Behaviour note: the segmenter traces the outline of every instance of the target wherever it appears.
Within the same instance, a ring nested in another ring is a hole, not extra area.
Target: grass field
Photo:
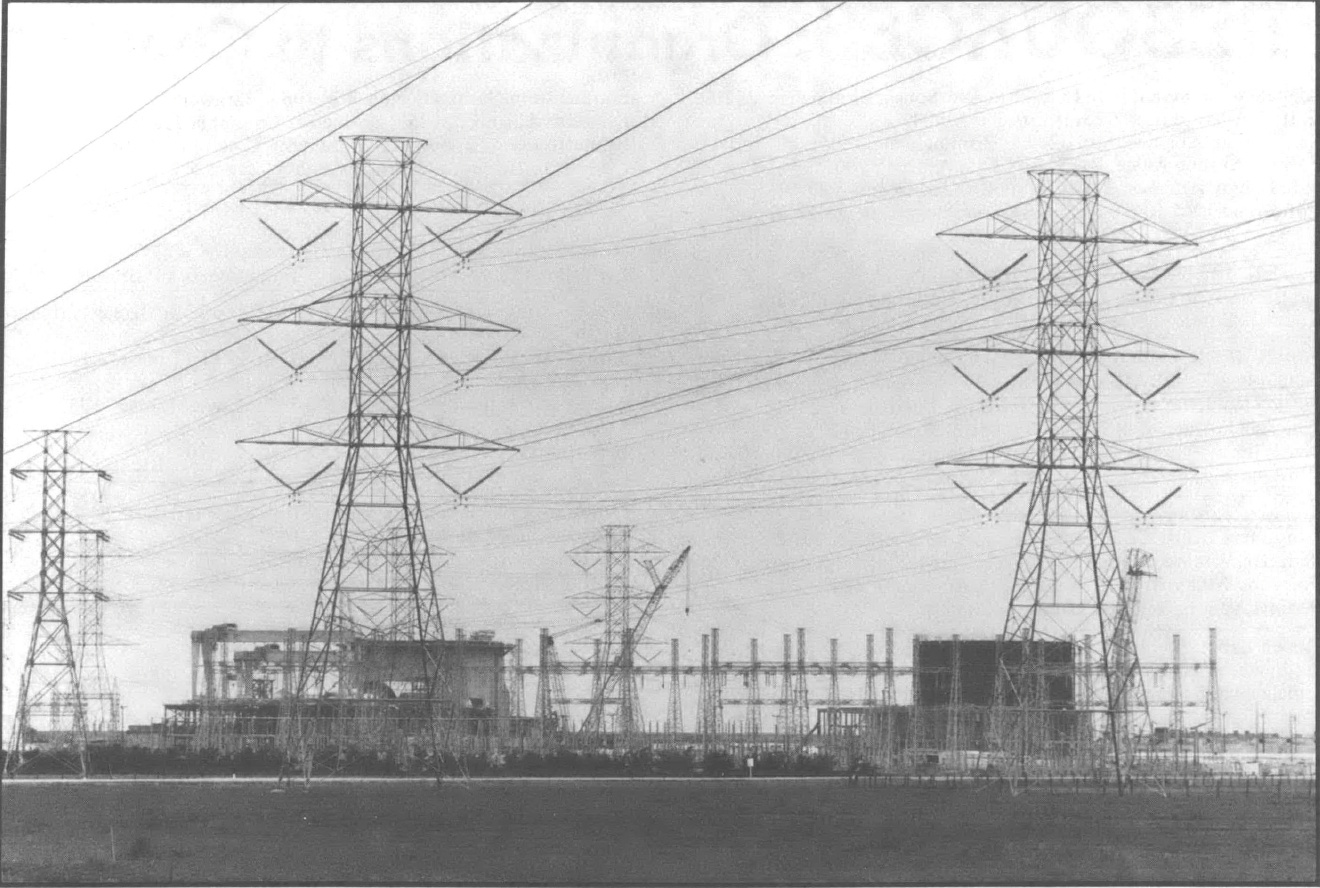
[[[6,784],[0,804],[0,878],[7,882],[164,881],[506,882],[617,883],[639,882],[802,883],[1097,881],[1312,882],[1317,879],[1315,806],[1307,792],[1193,793],[1114,795],[1032,792],[1014,797],[996,787],[854,787],[840,781],[585,781],[452,781],[439,788],[423,782],[314,784],[310,792],[271,793],[271,783]]]

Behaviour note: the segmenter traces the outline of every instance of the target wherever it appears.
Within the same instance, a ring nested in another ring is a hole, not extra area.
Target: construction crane
[[[643,638],[666,590],[672,583],[678,572],[683,566],[690,552],[690,546],[683,549],[668,569],[663,578],[658,577],[654,567],[654,563],[650,561],[643,562],[655,584],[654,590],[647,602],[632,632],[633,639],[639,639]]]
[[[633,626],[625,630],[624,642],[618,655],[607,667],[606,673],[593,696],[582,729],[587,732],[599,731],[603,725],[606,705],[617,696],[619,704],[618,717],[620,732],[626,736],[642,729],[633,670],[636,646],[643,639],[664,595],[688,557],[691,546],[683,549],[670,565],[663,577],[659,577],[652,562],[643,562],[655,583],[654,589]]]

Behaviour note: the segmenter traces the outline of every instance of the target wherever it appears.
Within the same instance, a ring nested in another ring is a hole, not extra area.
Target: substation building
[[[288,717],[304,650],[325,651],[339,680],[340,695],[299,703],[322,717],[332,708],[336,716],[361,723],[363,745],[381,746],[382,734],[417,735],[428,708],[425,696],[428,660],[433,664],[435,693],[431,713],[458,726],[450,729],[479,735],[512,715],[504,659],[514,646],[495,640],[493,631],[455,632],[455,638],[427,643],[427,657],[416,641],[358,637],[334,638],[297,629],[242,629],[230,622],[192,632],[191,698],[186,702],[165,704],[164,745],[171,748],[231,751],[277,745],[282,719]]]
[[[919,767],[976,767],[978,756],[991,749],[991,714],[995,701],[997,675],[1001,660],[1009,670],[1021,663],[1027,652],[1025,644],[991,639],[932,638],[916,634],[912,641],[911,704],[826,706],[817,710],[815,732],[826,747],[845,750],[850,756],[871,760],[900,761]],[[1033,642],[1032,656],[1039,660],[1040,687],[1035,730],[1045,733],[1041,739],[1066,754],[1089,740],[1085,719],[1077,712],[1079,687],[1085,685],[1085,669],[1075,644],[1068,641]],[[1019,705],[1014,687],[1003,687],[1007,707]]]

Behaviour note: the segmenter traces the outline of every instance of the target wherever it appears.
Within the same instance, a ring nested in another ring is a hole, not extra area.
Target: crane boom
[[[623,694],[634,696],[636,691],[632,689],[635,646],[644,639],[648,627],[666,591],[687,559],[691,547],[687,546],[674,560],[655,586],[635,624],[630,630],[625,630],[625,639],[623,647],[613,661],[605,665],[605,673],[592,697],[588,713],[581,726],[585,732],[592,724],[598,727],[601,723],[607,701],[620,692],[620,682],[624,683]],[[644,566],[655,576],[654,563],[644,561]]]
[[[631,636],[637,640],[643,638],[665,592],[687,559],[691,547],[687,545],[671,564],[663,577],[656,585],[641,614]]]

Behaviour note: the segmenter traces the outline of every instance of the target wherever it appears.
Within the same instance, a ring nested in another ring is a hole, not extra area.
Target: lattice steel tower
[[[70,475],[94,475],[103,482],[111,480],[108,472],[88,466],[70,453],[71,446],[87,433],[58,430],[41,432],[42,451],[10,471],[20,481],[32,473],[42,477],[42,509],[38,515],[10,529],[10,536],[20,540],[31,534],[39,535],[41,546],[39,575],[9,592],[12,599],[34,593],[37,605],[8,744],[5,769],[11,775],[23,766],[23,749],[44,721],[49,749],[67,758],[67,762],[83,776],[87,776],[87,714],[80,673],[78,650],[70,626],[68,598],[94,593],[68,571],[66,547],[70,536],[87,535],[105,538],[104,532],[87,527],[66,511]]]
[[[414,218],[419,214],[448,214],[462,217],[518,215],[514,211],[419,165],[414,161],[425,140],[401,137],[355,136],[341,139],[350,152],[351,193],[345,196],[336,180],[342,166],[248,198],[244,202],[352,211],[351,277],[348,284],[309,304],[243,320],[250,322],[348,328],[350,340],[348,405],[346,416],[244,440],[238,443],[344,447],[344,462],[310,628],[292,695],[296,713],[303,713],[302,700],[328,696],[349,700],[398,693],[427,700],[427,717],[433,720],[443,628],[434,575],[432,546],[426,530],[414,459],[443,452],[509,451],[514,448],[417,417],[412,412],[412,360],[414,340],[435,333],[514,334],[515,329],[422,299],[413,293]],[[351,647],[365,640],[373,643],[418,642],[425,675],[409,689],[370,688],[365,671],[353,665]],[[436,197],[420,197],[413,186],[416,175],[439,187]]]
[[[1149,734],[1149,715],[1106,501],[1101,473],[1120,471],[1191,471],[1185,467],[1105,440],[1100,435],[1099,358],[1191,358],[1190,354],[1103,325],[1098,317],[1101,246],[1194,246],[1192,242],[1100,197],[1105,173],[1075,170],[1042,170],[1030,172],[1037,189],[1035,198],[940,233],[945,236],[1033,241],[1037,243],[1037,318],[1033,325],[942,348],[953,351],[1028,354],[1036,357],[1037,393],[1036,435],[1029,440],[944,462],[940,465],[1030,469],[1035,476],[1004,626],[993,734],[997,745],[1026,772],[1029,763],[1047,760],[1065,721],[1048,711],[1060,707],[1053,690],[1072,664],[1049,662],[1048,644],[1091,634],[1098,640],[1102,685],[1097,716],[1105,721],[1103,732],[1120,778],[1130,768],[1138,737]]]
[[[593,640],[592,668],[593,678],[592,695],[580,731],[595,735],[613,732],[626,747],[642,734],[645,727],[640,705],[637,682],[638,660],[650,660],[639,652],[652,643],[646,632],[664,595],[689,554],[690,546],[671,562],[662,578],[656,568],[657,560],[665,551],[632,536],[632,525],[606,525],[602,537],[569,551],[570,557],[585,573],[604,562],[605,585],[573,596],[573,607],[583,616],[601,625],[601,634]],[[646,570],[654,585],[649,595],[638,594],[631,577],[633,561]]]
[[[75,557],[79,567],[81,589],[77,595],[78,607],[73,623],[78,670],[88,730],[93,733],[117,734],[123,730],[118,683],[112,680],[105,660],[104,606],[110,599],[105,590],[104,570],[106,534],[93,532],[80,535],[81,550]]]

